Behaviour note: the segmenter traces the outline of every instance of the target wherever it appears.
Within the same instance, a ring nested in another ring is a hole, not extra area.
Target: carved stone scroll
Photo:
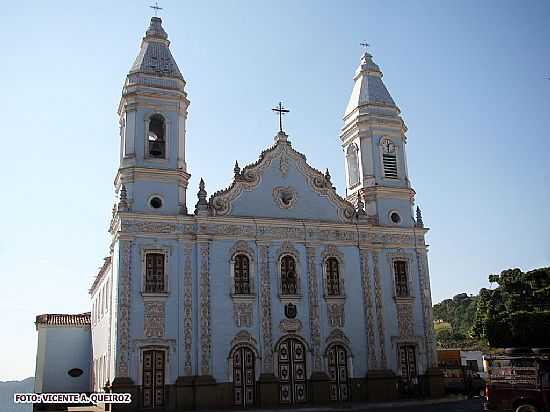
[[[184,290],[183,294],[184,326],[184,372],[187,377],[193,375],[192,364],[192,350],[193,328],[193,324],[192,320],[193,312],[192,289],[193,285],[192,274],[192,244],[189,243],[184,246],[184,277],[183,282]]]
[[[310,331],[313,355],[313,371],[321,371],[322,369],[321,349],[320,318],[320,312],[318,298],[318,286],[316,270],[316,247],[307,247],[306,250],[307,257],[308,277],[309,303],[309,309]]]
[[[199,283],[200,311],[200,344],[201,348],[200,371],[202,375],[211,375],[211,340],[210,317],[210,296],[209,273],[209,243],[199,243],[200,257],[200,279]]]
[[[273,373],[273,355],[272,332],[271,301],[271,294],[269,268],[269,261],[268,257],[269,253],[269,247],[266,245],[259,245],[260,255],[260,269],[261,287],[260,296],[261,318],[262,347],[263,351],[262,362],[262,373]]]

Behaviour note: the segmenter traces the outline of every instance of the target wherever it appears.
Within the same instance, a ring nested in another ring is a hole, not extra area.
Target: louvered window
[[[384,176],[387,178],[398,178],[397,167],[397,158],[395,154],[383,154],[383,156]]]
[[[235,256],[234,270],[235,294],[250,294],[250,270],[249,259],[245,254],[240,254]]]
[[[165,292],[164,277],[164,260],[165,256],[161,253],[148,253],[146,256],[146,271],[145,288],[145,292],[150,293],[154,293]]]
[[[408,297],[409,295],[408,283],[407,272],[407,262],[400,260],[398,261],[394,261],[394,273],[395,277],[396,297]]]
[[[346,153],[346,157],[348,166],[348,183],[349,187],[353,187],[359,183],[359,176],[358,153],[358,149],[355,144],[351,144],[348,148]]]

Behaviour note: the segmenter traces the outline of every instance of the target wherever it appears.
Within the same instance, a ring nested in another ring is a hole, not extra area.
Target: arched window
[[[296,295],[298,290],[297,278],[296,267],[296,261],[292,256],[286,255],[281,258],[281,295]]]
[[[359,176],[358,153],[358,149],[356,144],[350,144],[346,152],[346,158],[347,162],[349,186],[352,187],[359,183]]]
[[[239,254],[235,256],[234,269],[234,286],[235,294],[251,294],[250,279],[250,264],[248,256],[243,254]]]
[[[162,253],[146,253],[146,261],[145,292],[150,293],[154,293],[165,292],[165,288],[164,281],[165,278],[164,273],[164,263],[165,255]]]
[[[394,270],[396,294],[397,297],[408,297],[409,295],[408,279],[407,272],[407,262],[404,260],[396,260],[392,263],[394,263]]]
[[[150,157],[157,158],[165,158],[166,147],[165,132],[166,130],[164,118],[160,115],[156,114],[151,117],[149,121],[148,140],[148,152]]]
[[[326,261],[326,268],[327,296],[339,296],[341,292],[340,291],[340,282],[339,263],[337,259],[333,257],[329,257]]]

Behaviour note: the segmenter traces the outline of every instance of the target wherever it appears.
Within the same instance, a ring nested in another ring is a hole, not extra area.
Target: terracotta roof
[[[96,287],[99,283],[110,265],[111,261],[111,257],[109,256],[104,258],[104,262],[92,284],[89,290],[89,294],[92,294]]]
[[[86,326],[91,324],[91,312],[85,312],[87,313],[75,314],[42,314],[37,316],[35,324],[38,325],[70,326]]]

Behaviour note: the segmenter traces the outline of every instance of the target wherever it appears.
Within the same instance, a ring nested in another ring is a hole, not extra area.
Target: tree
[[[487,341],[491,347],[550,347],[550,268],[536,269],[525,273],[516,268],[503,271],[500,275],[490,275],[488,281],[499,284],[495,290],[482,289],[478,297],[473,325],[471,331],[473,336]]]

